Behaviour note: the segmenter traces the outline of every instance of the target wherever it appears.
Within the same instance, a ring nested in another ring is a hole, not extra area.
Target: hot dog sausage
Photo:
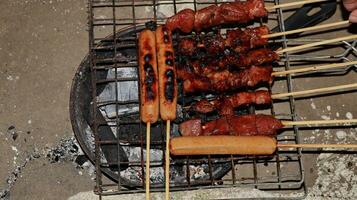
[[[159,85],[160,107],[160,116],[162,120],[174,120],[176,117],[177,97],[177,93],[176,72],[174,61],[174,52],[172,42],[172,36],[170,31],[164,26],[159,26],[156,31],[156,40],[157,56],[159,76]]]
[[[158,78],[156,52],[156,43],[155,34],[152,30],[144,29],[139,36],[138,47],[139,45],[138,52],[139,76],[140,76],[140,94],[141,120],[146,123],[154,123],[158,120],[159,108],[158,82]]]
[[[270,155],[274,153],[276,149],[277,142],[275,138],[264,136],[191,136],[189,137],[178,137],[171,139],[170,144],[170,153],[174,155],[215,155],[228,154],[251,155]]]

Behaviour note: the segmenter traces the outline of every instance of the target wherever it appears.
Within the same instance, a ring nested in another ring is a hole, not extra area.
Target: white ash
[[[311,190],[308,194],[308,199],[313,199],[320,198],[327,199],[325,198],[348,199],[356,199],[357,195],[357,178],[356,174],[357,166],[357,155],[353,154],[344,154],[346,155],[327,153],[323,153],[318,156],[317,161],[318,176],[314,185]]]
[[[346,116],[347,119],[353,119],[353,116],[351,112],[347,112],[345,116]]]
[[[340,116],[339,112],[336,112],[336,117],[340,117]]]
[[[324,120],[330,120],[332,118],[329,116],[325,115],[321,115],[321,118]]]
[[[310,104],[313,110],[314,109],[315,111],[316,107],[316,106],[314,102],[310,102],[312,103]]]
[[[346,138],[347,134],[345,131],[340,130],[336,132],[336,134],[337,138],[341,140]]]

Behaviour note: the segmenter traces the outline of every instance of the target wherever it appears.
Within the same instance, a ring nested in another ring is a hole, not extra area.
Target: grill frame
[[[114,143],[121,147],[118,136],[116,141],[100,141],[98,135],[98,128],[100,121],[94,118],[92,124],[92,128],[95,138],[95,155],[94,159],[97,175],[95,192],[100,195],[106,195],[130,193],[144,192],[145,188],[137,188],[132,191],[122,187],[123,184],[120,178],[117,182],[107,184],[103,183],[103,179],[100,146],[101,143]],[[136,30],[142,21],[154,20],[160,22],[165,20],[157,17],[155,8],[160,5],[167,5],[171,3],[157,3],[153,1],[155,3],[154,10],[154,17],[136,20],[135,15],[135,8],[136,2],[133,0],[128,4],[123,5],[118,1],[103,1],[106,2],[111,2],[111,4],[105,5],[113,9],[113,23],[104,25],[113,27],[112,35],[116,35],[119,30],[116,26],[131,26]],[[96,1],[89,0],[89,46],[90,50],[89,57],[89,63],[91,70],[91,76],[95,77],[92,81],[92,98],[97,99],[97,83],[101,84],[113,80],[116,84],[122,80],[118,79],[101,81],[96,80],[97,71],[102,68],[97,66],[98,60],[95,53],[101,42],[113,40],[110,36],[105,38],[95,38],[94,27],[99,26],[103,26],[103,23],[99,24],[95,24],[94,13],[95,5]],[[246,162],[253,166],[253,170],[254,178],[253,183],[243,184],[238,184],[239,181],[236,178],[235,170],[233,170],[231,184],[215,185],[216,182],[211,178],[211,186],[190,186],[189,184],[180,188],[172,188],[172,191],[196,189],[226,187],[232,187],[249,186],[259,188],[270,185],[266,183],[259,183],[257,175],[257,165],[261,162],[258,157],[248,158],[239,157],[230,155],[230,157],[233,168],[241,162]],[[299,149],[286,152],[295,154],[296,155],[300,170],[301,179],[297,184],[283,182],[280,169],[280,165],[283,161],[280,157],[286,153],[282,151],[277,151],[275,158],[277,170],[278,183],[272,183],[273,186],[277,186],[276,190],[285,189],[284,186],[295,185],[299,185],[303,192],[303,196],[298,197],[303,198],[306,194],[306,188],[304,180],[304,171],[301,156],[301,150]],[[115,13],[118,9],[131,6],[133,13],[133,22],[129,24],[116,19]],[[286,117],[284,119],[297,120],[297,116],[295,112],[295,98],[289,97],[290,113],[284,116],[275,113],[273,105],[271,112],[273,115]],[[279,142],[288,142],[299,143],[299,128],[294,126],[291,138],[278,137]],[[291,67],[291,59],[305,60],[297,55],[292,56],[288,53],[284,53],[282,58],[286,71]],[[276,17],[281,31],[285,31],[284,23],[281,23],[285,20],[284,13],[278,8]],[[337,60],[345,59],[344,55],[348,50],[347,48],[346,51],[332,58],[328,56],[315,57],[314,59],[324,59],[328,57]],[[290,75],[286,77],[287,91],[292,93],[293,83],[292,78]],[[106,65],[105,68],[114,68],[116,78],[118,76],[116,69],[123,66],[115,61],[113,66]],[[92,108],[92,114],[96,112],[97,107],[102,106],[97,101],[93,101]],[[284,35],[281,41],[283,48],[291,45]],[[141,131],[141,137],[140,144],[142,150],[145,147],[144,138],[145,131]],[[174,13],[178,12],[176,6],[187,2],[181,2],[171,1],[175,6]],[[118,124],[117,131],[120,127],[121,120],[118,115],[114,121]],[[356,43],[343,42],[351,46],[349,48],[355,51],[354,47]],[[115,45],[121,43],[120,38],[115,37],[114,41]],[[152,188],[152,191],[164,191],[164,188]],[[280,4],[279,0],[274,0],[269,3]],[[212,163],[210,155],[207,160],[210,166]],[[164,136],[164,124],[160,121],[162,130]],[[143,175],[144,169],[144,164],[142,161],[141,166]],[[139,4],[142,6],[152,6],[152,4]],[[165,142],[164,137],[162,141],[159,145],[164,145]],[[115,56],[117,53],[117,48],[113,48]],[[124,45],[121,48],[133,47]],[[218,1],[209,1],[212,3],[218,3]],[[191,161],[187,156],[187,163]],[[122,163],[118,162],[119,169]],[[194,0],[194,6],[198,3]],[[210,3],[202,3],[201,5],[205,5]],[[116,103],[114,102],[117,107],[120,103]],[[310,56],[307,60],[313,59]],[[116,97],[118,92],[116,89]],[[140,126],[144,126],[140,122]],[[118,161],[121,159],[118,156]],[[212,178],[212,173],[209,174]],[[341,70],[337,72],[343,72]]]

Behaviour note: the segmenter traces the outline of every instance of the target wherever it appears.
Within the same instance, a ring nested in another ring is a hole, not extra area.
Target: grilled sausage
[[[170,144],[170,153],[174,155],[217,155],[228,154],[251,155],[270,155],[274,153],[276,149],[277,142],[275,138],[264,136],[191,136],[189,137],[178,137],[171,139]]]
[[[159,85],[160,107],[160,116],[162,120],[173,120],[176,118],[177,96],[176,70],[174,63],[174,52],[172,44],[172,36],[170,31],[164,26],[159,26],[156,31],[156,40],[157,56],[159,76]]]
[[[145,29],[140,33],[139,37],[138,46],[139,44],[138,53],[139,74],[140,78],[140,94],[141,120],[146,123],[154,123],[158,120],[159,108],[158,82],[158,78],[156,52],[156,43],[155,34],[152,30]]]

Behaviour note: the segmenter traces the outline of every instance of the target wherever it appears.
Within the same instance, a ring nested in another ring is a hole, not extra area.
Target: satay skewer
[[[158,78],[158,74],[156,54],[156,44],[155,33],[148,29],[144,29],[140,34],[138,40],[138,55],[140,86],[140,117],[143,122],[147,124],[146,131],[146,152],[145,175],[145,180],[146,200],[150,200],[150,152],[151,130],[151,124],[157,122],[159,115],[159,97]]]
[[[272,72],[272,76],[284,76],[290,74],[302,73],[307,72],[316,72],[320,70],[332,69],[344,67],[352,65],[357,65],[357,61],[350,61],[352,62],[335,63],[326,65],[322,65],[310,67],[303,67],[296,69],[286,70],[282,71],[278,71]]]
[[[349,20],[344,20],[346,21],[337,22],[326,24],[325,24],[314,26],[303,28],[288,31],[272,33],[265,35],[260,36],[263,38],[270,38],[277,37],[285,35],[285,36],[287,35],[299,33],[308,31],[319,30],[326,28],[328,28],[345,25],[350,24]]]
[[[280,4],[268,7],[265,7],[266,10],[271,11],[269,12],[276,10],[274,9],[284,8],[293,7],[295,6],[308,4],[322,2],[326,2],[330,0],[301,0],[299,1],[298,1],[287,3]]]
[[[317,42],[310,43],[293,47],[290,47],[276,51],[277,54],[281,54],[287,52],[297,51],[304,50],[308,48],[314,47],[327,44],[332,44],[338,42],[344,41],[348,41],[357,39],[357,34],[353,34],[355,35],[351,35],[337,38],[325,40]]]
[[[177,96],[177,92],[176,71],[174,61],[174,51],[172,43],[172,36],[171,32],[167,30],[166,26],[159,26],[156,31],[156,40],[157,56],[159,76],[159,86],[160,108],[160,116],[162,120],[166,121],[166,140],[165,163],[165,199],[168,200],[170,199],[170,190],[169,186],[170,180],[170,148],[169,150],[170,142],[170,124],[172,120],[176,119]]]
[[[272,94],[271,97],[273,99],[279,99],[291,96],[297,97],[300,96],[300,97],[305,95],[314,94],[319,94],[329,92],[336,92],[342,90],[356,89],[357,87],[357,83],[352,83],[354,84],[348,84],[336,86],[327,87],[314,89],[298,91],[285,93]]]
[[[171,144],[171,154],[180,156],[187,155],[225,155],[229,154],[244,155],[273,155],[277,149],[282,148],[357,148],[357,144],[284,144],[279,144],[276,139],[271,137],[265,136],[192,136],[188,137],[177,137],[172,139]]]

